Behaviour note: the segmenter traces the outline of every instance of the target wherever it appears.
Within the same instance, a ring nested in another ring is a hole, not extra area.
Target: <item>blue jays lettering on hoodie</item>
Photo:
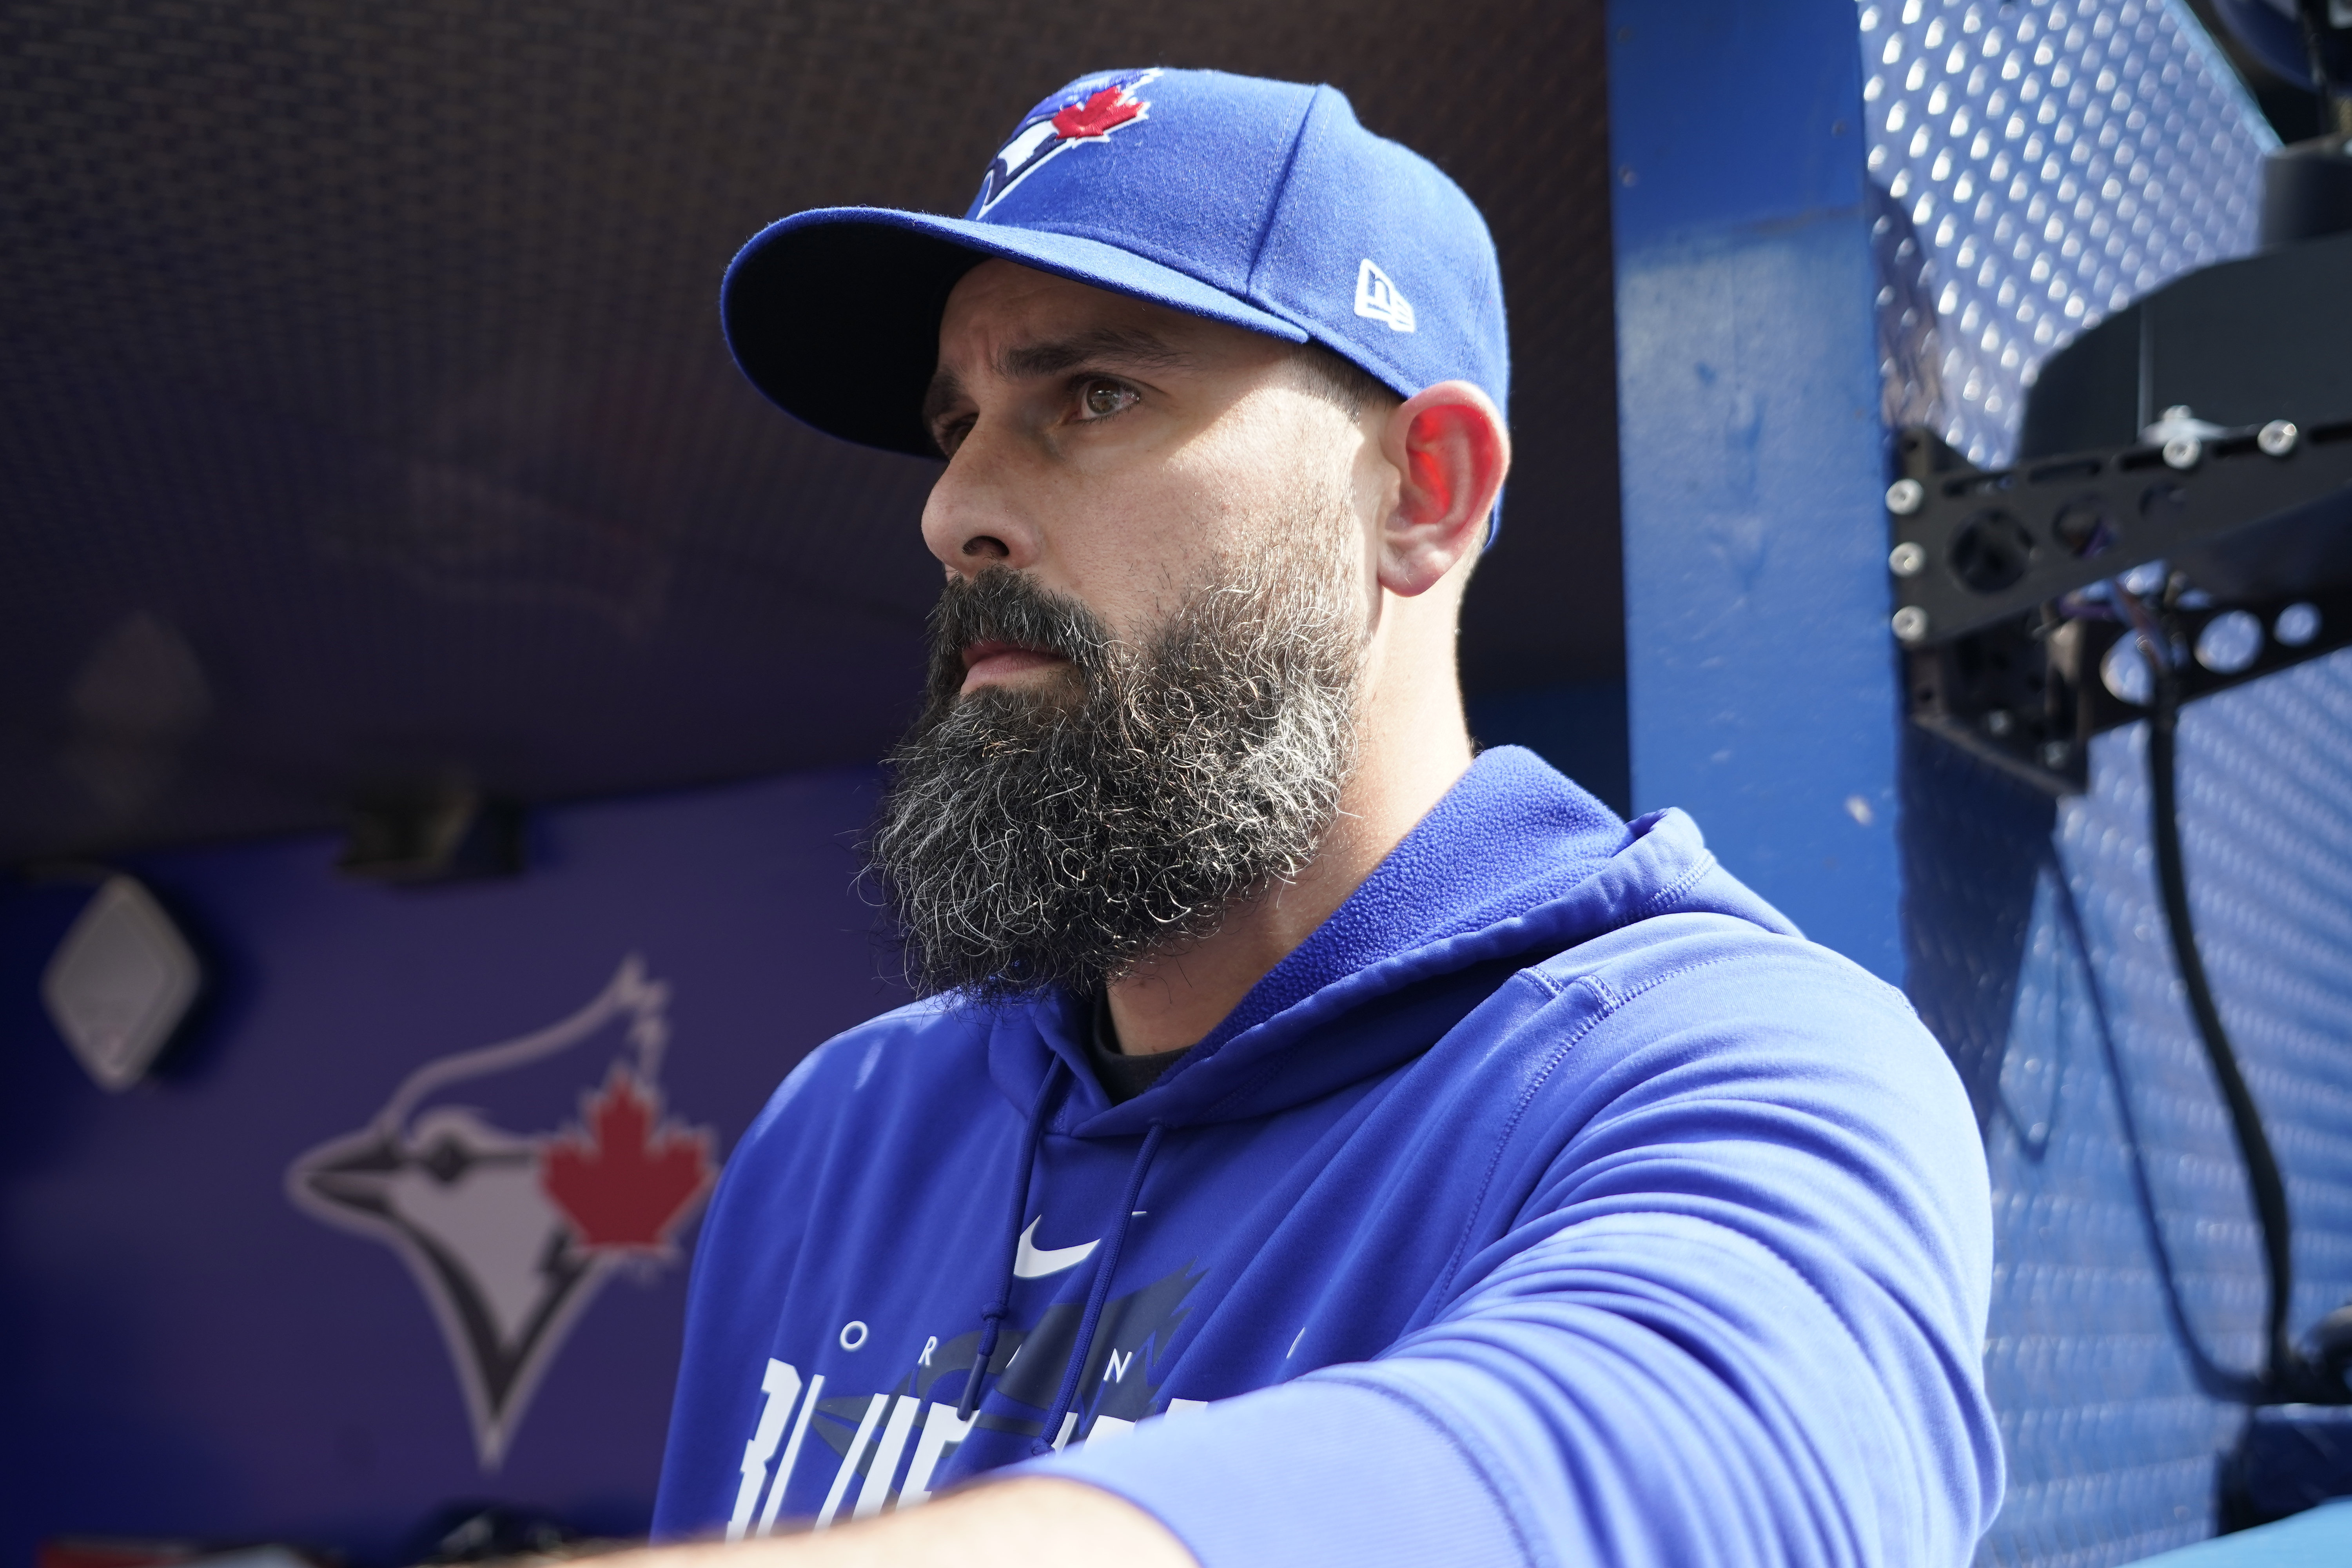
[[[987,1010],[940,998],[902,1008],[828,1041],[791,1073],[733,1155],[703,1230],[655,1529],[665,1539],[865,1519],[1008,1464],[1103,1487],[1158,1517],[1209,1568],[1256,1563],[1962,1563],[2000,1501],[2002,1460],[1979,1372],[1991,1266],[1988,1178],[1957,1074],[1898,993],[1813,943],[1716,864],[1687,816],[1669,811],[1628,825],[1527,751],[1489,750],[1348,901],[1150,1089],[1114,1105],[1088,1070],[1089,1002],[1067,994]]]

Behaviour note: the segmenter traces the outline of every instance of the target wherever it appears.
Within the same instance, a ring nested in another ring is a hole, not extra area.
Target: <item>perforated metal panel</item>
[[[1926,393],[1946,439],[1978,463],[1999,465],[2011,450],[2023,390],[2051,349],[2181,271],[2249,249],[2257,219],[2261,153],[2274,143],[2210,40],[2184,8],[2158,0],[2001,5],[1977,0],[1865,0],[1860,10],[1871,174],[1892,203],[1881,234],[1909,225],[1898,274],[1885,282],[1881,309],[1933,301],[1915,364],[1888,363],[1889,378]]]
[[[2258,1363],[2264,1291],[2256,1230],[2227,1118],[2186,1008],[2153,886],[2142,727],[2094,743],[2089,794],[2056,807],[1922,736],[1907,743],[1904,793],[1912,994],[1962,1068],[1984,1116],[1995,1188],[1998,1267],[1986,1365],[2011,1464],[2009,1501],[1980,1551],[1987,1563],[2125,1563],[2212,1532],[2218,1457],[2243,1417],[2232,1395]],[[2273,142],[2207,39],[2177,5],[1947,5],[1895,0],[1860,7],[1874,176],[1880,184],[1881,338],[1889,418],[1929,422],[1980,463],[2007,458],[2035,367],[2076,331],[2186,269],[2252,248],[2260,155]],[[2217,993],[2285,1167],[2297,1226],[2297,1331],[2352,1294],[2352,660],[2339,655],[2194,705],[2182,718],[2183,829],[2198,928]]]
[[[2257,1367],[2265,1297],[2256,1228],[2223,1106],[2185,1007],[2149,867],[2144,726],[2095,742],[2092,793],[2061,808],[2051,858],[2037,879],[1987,1144],[1996,1174],[1999,1272],[1986,1365],[2012,1464],[2010,1500],[1984,1551],[1989,1562],[2121,1563],[2210,1533],[2216,1458],[2243,1419],[2227,1384]],[[2200,946],[2287,1176],[2296,1226],[2296,1331],[2352,1295],[2352,659],[2339,655],[2195,705],[2182,716],[2183,824]]]

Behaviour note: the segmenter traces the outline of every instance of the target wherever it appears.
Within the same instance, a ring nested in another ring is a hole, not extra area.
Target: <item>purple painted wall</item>
[[[531,822],[530,871],[515,880],[407,890],[352,884],[333,876],[334,841],[316,837],[149,856],[132,865],[204,952],[213,990],[152,1086],[113,1098],[85,1079],[39,1009],[38,974],[89,889],[70,884],[0,886],[0,1568],[26,1563],[37,1539],[64,1532],[291,1539],[340,1548],[370,1563],[394,1560],[429,1513],[454,1499],[488,1499],[537,1507],[598,1531],[641,1530],[650,1509],[679,1340],[690,1220],[672,1261],[613,1262],[552,1355],[496,1470],[485,1469],[453,1352],[415,1277],[392,1247],[301,1211],[287,1196],[288,1168],[306,1150],[367,1127],[407,1076],[426,1062],[544,1031],[598,997],[631,953],[667,992],[652,1059],[621,1018],[528,1068],[449,1086],[429,1097],[443,1113],[539,1140],[565,1131],[615,1062],[655,1068],[668,1118],[711,1132],[721,1158],[783,1072],[823,1037],[900,1001],[871,910],[852,893],[853,838],[873,806],[875,775],[860,770],[540,813]]]

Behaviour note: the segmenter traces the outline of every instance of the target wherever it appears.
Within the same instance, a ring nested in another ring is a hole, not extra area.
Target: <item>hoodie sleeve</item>
[[[1964,1563],[2001,1493],[2001,1456],[1979,1371],[1990,1272],[1990,1210],[1982,1150],[1957,1075],[1898,994],[1816,947],[1764,938],[1769,948],[1638,978],[1523,976],[1552,993],[1524,1024],[1521,1042],[1546,1065],[1495,1165],[1493,1243],[1465,1259],[1434,1314],[1375,1360],[1318,1371],[1032,1467],[1108,1489],[1157,1516],[1210,1568],[1278,1563],[1622,1564]]]

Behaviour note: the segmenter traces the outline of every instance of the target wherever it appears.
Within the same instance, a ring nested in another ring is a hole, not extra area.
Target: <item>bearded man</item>
[[[927,710],[897,752],[871,854],[925,999],[826,1042],[791,1074],[735,1152],[700,1242],[656,1533],[740,1542],[669,1549],[841,1563],[1962,1563],[1999,1500],[2000,1452],[1978,1376],[1991,1252],[1985,1166],[1958,1080],[1898,994],[1817,946],[1717,867],[1678,812],[1625,822],[1526,751],[1473,752],[1454,648],[1464,585],[1493,533],[1510,450],[1500,277],[1477,211],[1428,163],[1364,131],[1331,89],[1156,69],[1083,78],[1023,118],[963,219],[863,208],[799,214],[754,238],[728,276],[724,321],[740,364],[784,409],[844,438],[946,458],[921,526],[945,572]]]

